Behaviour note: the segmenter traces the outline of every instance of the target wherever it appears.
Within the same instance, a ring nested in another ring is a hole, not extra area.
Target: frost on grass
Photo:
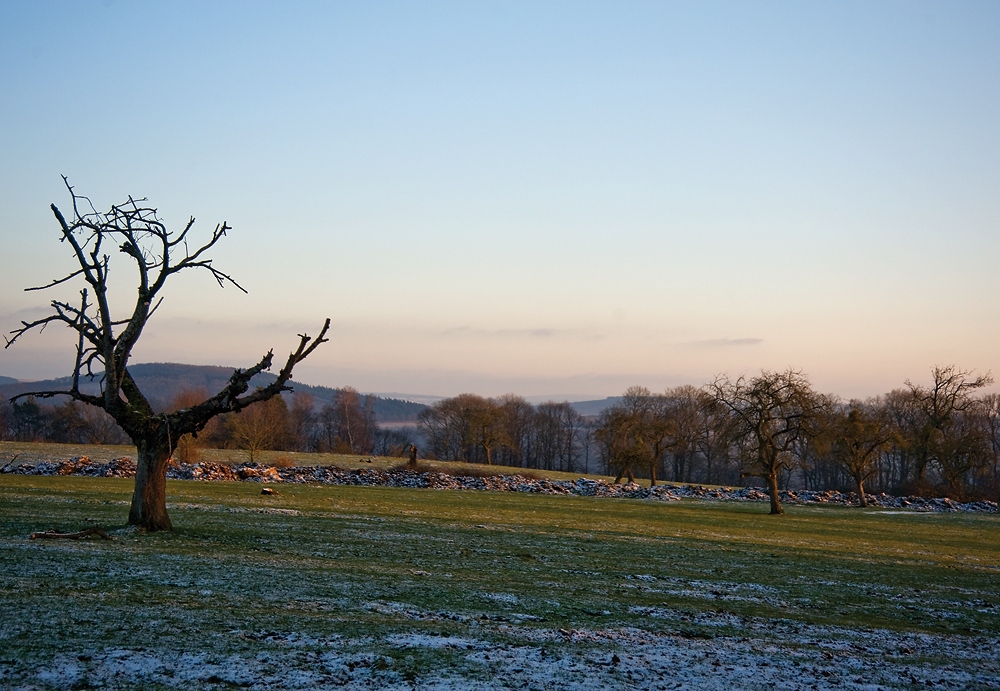
[[[606,689],[846,689],[870,691],[934,686],[944,688],[996,688],[1000,683],[1000,668],[993,652],[1000,648],[997,636],[960,636],[805,624],[799,621],[744,617],[717,611],[692,612],[663,606],[630,608],[643,621],[658,624],[565,629],[523,624],[508,617],[473,616],[445,610],[435,611],[393,601],[372,601],[364,610],[396,617],[387,632],[366,636],[319,635],[295,630],[229,631],[210,646],[191,639],[192,650],[144,649],[119,646],[81,647],[29,665],[5,659],[0,666],[0,686],[13,689],[130,688],[373,689],[432,689],[437,690],[525,688],[583,691]],[[442,624],[453,632],[441,633]]]
[[[504,604],[515,605],[519,603],[520,599],[517,595],[511,593],[499,592],[491,592],[482,594],[482,598],[492,601]]]
[[[77,654],[61,654],[35,671],[4,668],[0,678],[8,688],[62,688],[98,686],[117,690],[152,684],[167,688],[242,688],[455,689],[531,688],[595,691],[599,689],[803,689],[832,688],[876,690],[932,685],[948,688],[996,688],[1000,674],[992,654],[1000,645],[1000,639],[972,640],[951,635],[901,634],[883,630],[861,631],[783,621],[743,620],[740,635],[715,637],[653,632],[636,627],[571,630],[528,629],[508,624],[479,627],[478,636],[435,635],[420,631],[395,632],[375,639],[321,638],[297,632],[250,634],[230,632],[238,642],[255,644],[241,653],[140,650],[117,647]],[[677,614],[665,609],[648,615],[670,618]]]
[[[794,521],[755,529],[753,512],[711,503],[646,519],[648,506],[625,502],[584,502],[497,495],[453,495],[288,488],[277,502],[235,485],[188,483],[177,488],[184,527],[173,534],[141,535],[114,529],[115,541],[41,543],[27,539],[31,530],[122,516],[113,494],[63,490],[72,503],[33,489],[31,478],[0,498],[0,689],[131,688],[566,689],[791,689],[1000,688],[1000,636],[994,516],[944,515],[934,521],[841,512],[851,529],[834,532],[826,508],[803,511]],[[523,505],[528,521],[501,516],[495,524],[480,523],[492,508]],[[300,514],[251,511],[280,507]]]

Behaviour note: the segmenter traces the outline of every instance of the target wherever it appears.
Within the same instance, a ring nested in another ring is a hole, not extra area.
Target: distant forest
[[[814,391],[805,376],[797,372],[762,372],[754,377],[721,378],[702,387],[683,386],[656,393],[634,386],[621,396],[578,404],[550,402],[534,405],[513,394],[490,399],[467,393],[428,405],[363,395],[356,391],[294,384],[295,393],[252,405],[241,413],[220,415],[195,439],[183,438],[175,455],[180,460],[196,460],[198,447],[239,448],[253,453],[265,449],[402,456],[413,443],[424,458],[635,478],[726,485],[764,484],[775,494],[777,489],[854,490],[863,502],[864,492],[997,499],[1000,494],[1000,394],[983,392],[993,378],[950,367],[936,367],[929,387],[911,383],[872,399],[847,401]],[[23,399],[12,405],[7,399],[14,394],[41,385],[0,384],[0,437],[10,440],[79,443],[129,443],[124,434],[103,411],[80,403]],[[190,406],[224,385],[231,369],[167,364],[131,367],[140,386],[163,412]],[[41,382],[46,389],[67,385],[67,381]]]
[[[800,372],[762,372],[755,377],[721,378],[702,387],[681,386],[658,393],[634,386],[592,416],[583,416],[568,402],[532,405],[517,395],[489,398],[467,394],[439,401],[420,413],[420,427],[428,454],[440,458],[572,472],[598,472],[622,479],[638,477],[682,482],[729,485],[764,484],[776,496],[779,489],[854,490],[862,503],[865,491],[997,500],[1000,490],[1000,394],[982,392],[993,378],[950,367],[936,367],[929,387],[906,382],[904,387],[873,398],[847,401],[815,391]]]
[[[254,405],[239,414],[224,415],[210,423],[197,440],[185,439],[178,451],[192,458],[197,447],[264,449],[400,455],[413,440],[413,426],[425,404],[361,394],[354,390],[312,386],[292,381],[293,391],[269,402]],[[90,406],[57,398],[44,400],[27,398],[12,404],[8,401],[12,396],[29,391],[67,389],[71,384],[69,377],[41,382],[21,382],[7,377],[0,385],[0,439],[21,441],[46,441],[64,443],[129,444],[128,438],[106,413]],[[164,363],[134,365],[128,369],[157,412],[168,412],[194,404],[222,389],[232,373],[232,368]],[[275,380],[273,374],[263,373],[251,380],[251,387],[266,385]],[[97,381],[80,384],[82,390],[94,393],[100,391]],[[410,426],[409,431],[392,428]]]
[[[129,371],[156,411],[169,410],[177,398],[183,394],[203,391],[208,395],[214,394],[225,386],[234,369],[220,366],[202,366],[172,363],[149,363],[130,365]],[[408,401],[371,396],[364,396],[371,399],[378,424],[397,422],[413,422],[426,405]],[[20,382],[8,377],[0,377],[0,396],[7,399],[14,395],[29,391],[66,389],[72,384],[69,377],[37,382]],[[311,395],[318,406],[332,402],[338,394],[338,389],[320,386],[313,386],[293,381],[291,385],[295,392]],[[267,385],[275,380],[275,375],[264,372],[251,380],[251,387]],[[88,393],[99,392],[99,382],[81,382],[81,390]],[[289,400],[292,394],[286,394]]]

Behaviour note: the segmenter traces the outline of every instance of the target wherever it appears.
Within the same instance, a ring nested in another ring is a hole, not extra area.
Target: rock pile
[[[516,475],[500,475],[477,477],[455,475],[439,472],[419,472],[400,468],[388,470],[369,468],[345,470],[332,466],[273,467],[247,463],[236,465],[205,462],[171,466],[166,476],[171,479],[214,481],[245,481],[263,483],[292,483],[377,486],[568,495],[671,501],[690,499],[725,501],[769,501],[768,492],[756,487],[729,488],[688,485],[661,485],[651,488],[642,487],[634,483],[610,484],[604,481],[581,478],[576,481],[537,479]],[[58,463],[20,464],[3,469],[2,473],[28,475],[77,475],[101,477],[135,477],[136,463],[125,457],[102,464],[93,462],[85,455]],[[867,495],[869,506],[930,512],[998,512],[998,503],[987,501],[960,503],[948,498],[895,497],[883,493]],[[837,491],[787,490],[781,492],[781,502],[793,504],[857,505],[857,494]]]
[[[2,472],[8,474],[33,475],[70,475],[100,477],[113,477],[130,478],[135,476],[137,464],[128,457],[114,459],[107,463],[95,463],[87,456],[78,456],[62,462],[41,462],[37,464],[24,464],[15,465],[5,468]]]

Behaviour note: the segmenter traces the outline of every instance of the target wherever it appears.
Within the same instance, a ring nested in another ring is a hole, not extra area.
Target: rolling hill
[[[223,388],[234,369],[220,366],[204,366],[175,363],[143,363],[130,366],[129,370],[139,387],[156,410],[165,410],[181,391],[202,390],[210,396]],[[384,424],[413,422],[426,406],[420,403],[370,395],[378,422]],[[66,390],[72,384],[69,377],[33,382],[23,382],[4,376],[0,381],[0,396],[6,398],[29,391]],[[311,394],[318,407],[332,401],[338,390],[330,387],[314,386],[292,380],[291,385],[295,393]],[[267,385],[275,380],[275,374],[264,372],[251,379],[251,387]],[[99,389],[98,381],[81,383],[81,390],[90,393],[97,393]]]

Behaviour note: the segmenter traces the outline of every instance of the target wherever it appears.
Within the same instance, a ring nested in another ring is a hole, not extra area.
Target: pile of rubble
[[[769,501],[768,492],[756,487],[709,487],[690,485],[659,485],[648,489],[634,483],[610,484],[604,481],[581,478],[575,481],[539,479],[516,475],[466,476],[435,472],[421,472],[400,468],[390,469],[366,468],[346,470],[331,466],[272,467],[248,463],[233,465],[222,463],[203,463],[171,465],[166,476],[171,479],[214,481],[247,481],[263,483],[295,483],[376,486],[570,495],[669,501],[692,499],[724,501]],[[127,457],[97,464],[84,455],[58,463],[22,464],[4,468],[0,472],[25,475],[76,475],[100,477],[134,477],[137,465]],[[897,497],[883,494],[866,495],[870,506],[928,512],[998,512],[998,503],[989,501],[961,503],[948,498]],[[781,502],[796,504],[856,505],[858,501],[855,492],[800,490],[781,491]]]
[[[109,477],[132,478],[136,473],[136,463],[127,456],[104,463],[93,462],[88,456],[78,456],[62,462],[40,462],[36,464],[24,463],[3,468],[0,472],[7,474],[32,475],[69,475],[99,477]]]

